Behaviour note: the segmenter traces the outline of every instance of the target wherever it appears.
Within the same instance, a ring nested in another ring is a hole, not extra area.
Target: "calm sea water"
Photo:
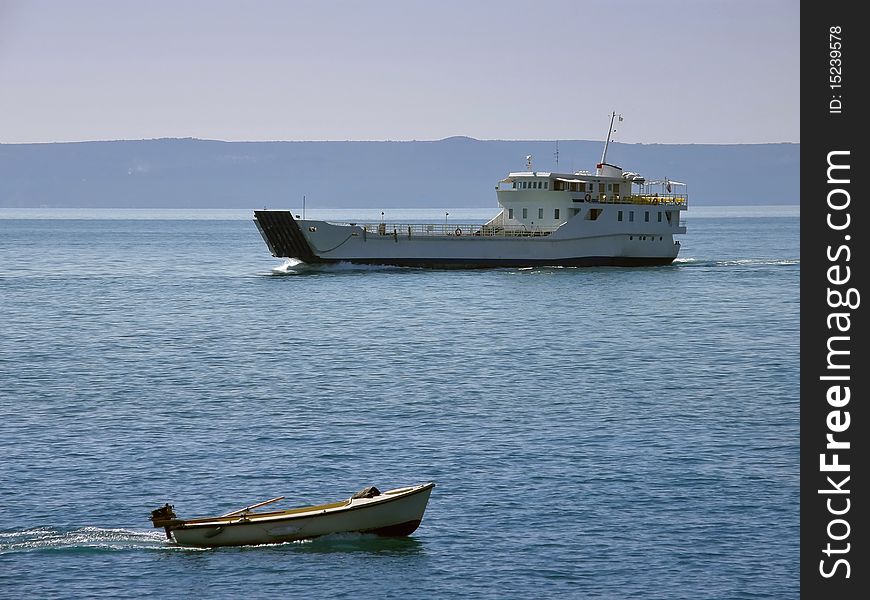
[[[323,268],[288,267],[269,255],[247,211],[0,211],[0,597],[594,598],[797,598],[799,594],[799,212],[791,208],[692,208],[680,258],[672,267],[450,271],[342,266]],[[148,523],[149,510],[169,501],[183,517],[210,515],[283,494],[285,506],[342,499],[370,484],[383,489],[428,481],[437,482],[421,527],[407,540],[347,534],[265,547],[195,550],[173,547]]]

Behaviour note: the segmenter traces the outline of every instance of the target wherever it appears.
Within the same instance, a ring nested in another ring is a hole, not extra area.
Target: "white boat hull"
[[[328,263],[341,262],[422,267],[465,268],[548,266],[638,266],[671,264],[678,254],[681,245],[674,240],[673,234],[684,232],[686,228],[668,223],[646,223],[628,226],[615,221],[569,222],[548,235],[479,235],[480,227],[457,226],[458,235],[421,235],[410,228],[374,231],[359,225],[340,225],[322,221],[296,220],[289,211],[255,211],[255,220],[273,256],[293,258],[309,263]]]
[[[178,544],[199,547],[254,545],[286,542],[313,538],[334,533],[359,532],[390,536],[401,536],[408,535],[417,529],[422,519],[434,482],[417,486],[387,491],[372,498],[353,499],[335,504],[267,513],[257,513],[227,518],[199,519],[184,521],[170,528],[171,535]]]

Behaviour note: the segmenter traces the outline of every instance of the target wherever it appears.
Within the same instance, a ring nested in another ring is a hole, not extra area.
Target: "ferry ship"
[[[307,263],[339,263],[444,268],[526,267],[545,266],[643,266],[672,264],[681,247],[674,235],[687,233],[680,216],[688,207],[687,185],[670,179],[650,180],[605,161],[613,127],[614,112],[602,157],[594,170],[565,173],[533,171],[531,155],[526,157],[527,171],[509,173],[495,188],[501,212],[484,224],[440,223],[342,223],[302,219],[285,210],[254,210],[254,221],[273,256],[291,258]]]

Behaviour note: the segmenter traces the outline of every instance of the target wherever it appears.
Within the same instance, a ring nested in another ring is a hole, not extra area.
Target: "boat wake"
[[[83,527],[72,529],[39,528],[8,532],[0,532],[0,555],[16,553],[51,551],[90,551],[153,550],[181,549],[166,540],[162,531],[157,532],[118,528]]]
[[[368,265],[345,262],[317,264],[311,264],[290,258],[280,265],[272,269],[270,274],[274,276],[305,275],[303,274],[326,273],[367,272],[371,271],[406,270],[410,268],[390,265]]]
[[[800,266],[800,259],[765,259],[765,258],[722,260],[703,260],[692,258],[678,258],[673,261],[673,266],[680,267],[745,267],[768,266]]]
[[[277,275],[286,275],[295,273],[297,269],[302,269],[306,268],[306,264],[298,260],[290,258],[279,266],[275,267],[271,270],[271,273]]]
[[[84,527],[66,530],[46,527],[15,531],[0,532],[0,556],[4,555],[43,552],[89,552],[152,551],[211,552],[222,549],[181,546],[167,540],[162,531],[148,531],[120,528]],[[420,552],[422,548],[421,542],[410,537],[396,538],[383,538],[372,534],[354,533],[339,533],[322,536],[318,538],[252,546],[243,546],[239,548],[263,550],[292,547],[299,551],[310,553],[346,553],[351,552],[407,554]]]

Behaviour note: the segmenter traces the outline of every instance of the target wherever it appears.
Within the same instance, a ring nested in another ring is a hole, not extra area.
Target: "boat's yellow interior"
[[[207,517],[191,519],[180,519],[188,524],[211,523],[226,523],[239,522],[243,517],[247,517],[247,519],[288,515],[307,512],[311,512],[341,507],[349,504],[350,500],[342,501],[318,505],[302,507],[278,511],[263,512],[231,515],[226,517]]]
[[[234,523],[243,523],[246,521],[254,521],[266,518],[271,518],[297,514],[311,512],[315,512],[347,506],[352,503],[352,498],[347,500],[317,505],[307,506],[276,511],[262,512],[249,512],[245,514],[239,513],[228,516],[210,517],[205,517],[190,519],[179,519],[177,520],[185,525],[202,524],[209,524],[213,523],[222,525],[226,525]],[[415,490],[414,486],[394,489],[383,492],[381,496],[386,496],[404,493]]]

